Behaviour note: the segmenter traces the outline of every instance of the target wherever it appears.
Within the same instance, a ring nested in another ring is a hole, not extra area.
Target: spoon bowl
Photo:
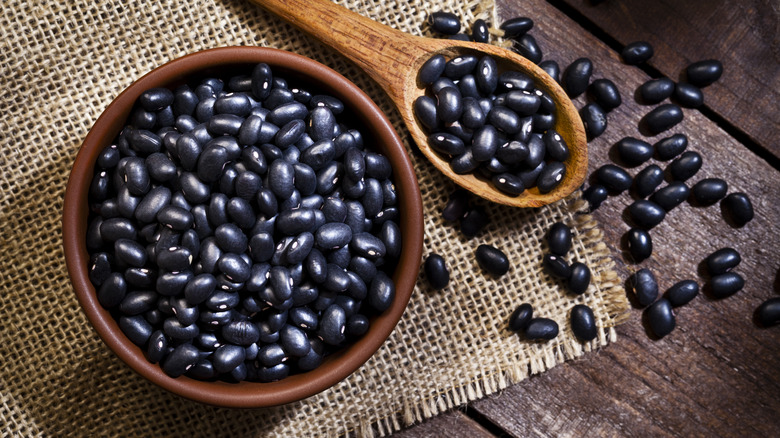
[[[384,25],[326,0],[251,0],[257,4],[310,34],[336,50],[359,66],[384,89],[396,106],[415,143],[432,164],[455,183],[477,195],[493,202],[516,207],[539,207],[564,198],[582,185],[587,171],[587,142],[584,127],[575,107],[561,87],[544,71],[529,60],[514,52],[494,45],[443,39],[427,38],[411,35]],[[534,80],[536,87],[548,94],[556,104],[554,128],[569,146],[570,156],[564,163],[566,170],[565,177],[555,189],[542,195],[536,187],[529,188],[517,196],[510,196],[498,190],[488,181],[473,174],[457,174],[450,167],[448,160],[429,146],[426,133],[416,118],[413,109],[415,100],[426,93],[426,85],[418,81],[418,73],[423,63],[438,53],[449,59],[465,54],[490,55],[496,60],[499,71],[515,70],[526,74]]]

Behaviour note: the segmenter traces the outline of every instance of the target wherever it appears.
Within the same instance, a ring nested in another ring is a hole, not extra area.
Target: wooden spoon
[[[574,105],[557,83],[539,67],[520,55],[494,45],[414,36],[384,25],[326,0],[251,0],[259,5],[315,37],[348,58],[360,67],[383,88],[396,105],[409,131],[422,152],[441,172],[461,186],[479,196],[494,202],[517,207],[538,207],[562,199],[582,185],[587,171],[587,142],[582,122]],[[518,196],[510,196],[498,190],[488,181],[472,174],[460,175],[453,172],[446,158],[435,151],[428,144],[427,135],[415,118],[413,104],[418,97],[425,94],[425,85],[418,82],[417,77],[421,65],[435,54],[442,54],[448,59],[465,54],[484,54],[492,56],[496,61],[500,71],[511,70],[520,71],[532,77],[537,87],[549,94],[556,104],[555,129],[565,140],[570,150],[570,156],[565,163],[566,173],[562,182],[551,192],[542,195],[536,187],[528,189]]]

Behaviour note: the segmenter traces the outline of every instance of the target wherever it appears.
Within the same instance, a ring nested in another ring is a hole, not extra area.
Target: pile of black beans
[[[703,178],[690,188],[686,182],[698,173],[704,161],[700,153],[688,150],[688,139],[685,134],[676,133],[651,144],[633,137],[623,138],[614,145],[614,155],[618,164],[606,164],[595,171],[590,186],[584,190],[583,197],[589,202],[591,211],[595,210],[609,197],[631,190],[635,200],[627,209],[631,227],[625,236],[625,246],[633,262],[640,263],[652,255],[653,245],[650,231],[664,220],[671,211],[687,200],[692,206],[705,207],[721,202],[724,219],[734,227],[742,227],[754,217],[753,207],[748,196],[740,192],[728,193],[728,183],[720,178]],[[703,104],[703,94],[701,90],[719,79],[724,68],[718,60],[705,60],[693,63],[685,69],[684,81],[677,83],[666,77],[649,80],[639,87],[636,94],[638,102],[645,105],[657,105],[639,123],[640,132],[650,135],[657,135],[677,125],[684,118],[680,107],[697,108]],[[699,294],[700,288],[696,281],[689,279],[679,281],[671,286],[660,299],[657,281],[650,270],[644,268],[637,271],[629,278],[628,286],[636,306],[646,307],[645,316],[650,331],[658,338],[664,337],[674,329],[676,323],[673,309],[688,303]],[[709,281],[704,287],[713,298],[725,298],[734,294],[744,287],[744,278],[730,270],[741,261],[739,254],[732,248],[722,248],[707,258]],[[640,41],[627,45],[621,52],[622,60],[629,65],[641,65],[653,56],[654,51],[650,43]],[[656,164],[645,165],[633,178],[626,169],[642,166],[652,158],[662,162],[672,160],[665,170]],[[671,103],[661,103],[670,98]]]
[[[385,311],[394,301],[395,289],[391,276],[401,249],[398,206],[389,159],[366,146],[360,132],[341,122],[347,114],[342,101],[276,75],[268,65],[261,64],[229,78],[210,78],[171,90],[157,87],[143,93],[119,137],[99,154],[89,194],[91,213],[86,243],[91,256],[88,269],[100,303],[116,317],[121,330],[170,376],[186,375],[200,380],[272,381],[317,367],[324,357],[367,332],[371,315]]]
[[[428,145],[447,160],[453,171],[459,174],[475,174],[490,181],[498,189],[509,196],[517,196],[530,187],[537,187],[540,193],[548,193],[557,187],[565,176],[566,169],[563,163],[569,158],[569,148],[565,141],[555,130],[555,104],[548,94],[537,88],[530,76],[518,71],[501,71],[493,57],[466,54],[449,59],[437,54],[424,63],[418,75],[419,81],[427,86],[426,95],[417,99],[414,104],[415,115],[428,135]],[[455,15],[443,12],[431,13],[428,20],[433,30],[443,35],[462,35],[464,39],[471,39],[465,34],[458,34],[460,23]],[[477,20],[472,35],[474,41],[488,42],[487,25],[481,20]],[[508,22],[503,25],[517,36],[527,31],[534,23],[525,18],[523,29]]]

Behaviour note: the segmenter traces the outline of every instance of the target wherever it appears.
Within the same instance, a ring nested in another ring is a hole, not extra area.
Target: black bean
[[[675,181],[660,189],[653,194],[650,198],[651,201],[655,203],[668,212],[686,200],[689,196],[690,190],[683,182]]]
[[[254,98],[261,101],[267,98],[272,88],[273,80],[273,76],[272,69],[266,63],[260,63],[254,67],[251,76],[251,88]]]
[[[447,286],[450,278],[450,274],[445,262],[444,258],[437,254],[430,254],[427,258],[424,264],[424,269],[427,280],[429,284],[433,289],[438,290],[442,289]]]
[[[684,134],[676,134],[665,138],[655,143],[654,146],[656,152],[656,156],[659,160],[664,161],[674,158],[683,152],[687,148],[688,142],[687,136]]]
[[[491,180],[494,186],[504,193],[511,196],[516,196],[522,193],[525,189],[523,182],[519,177],[510,173],[501,173],[493,176]]]
[[[630,65],[636,65],[648,61],[653,56],[654,52],[653,48],[650,43],[643,41],[635,41],[625,46],[621,51],[621,57],[624,63]]]
[[[199,100],[197,96],[188,85],[182,85],[175,90],[172,108],[175,115],[192,115],[194,112]]]
[[[214,108],[215,114],[233,114],[242,117],[246,117],[250,112],[252,108],[252,105],[248,97],[242,93],[228,93],[223,95],[218,96],[214,104]]]
[[[229,373],[244,362],[245,358],[245,349],[241,346],[229,344],[226,344],[219,347],[212,355],[212,361],[214,369],[217,373]]]
[[[442,211],[443,218],[447,221],[455,221],[461,219],[467,212],[469,204],[469,196],[468,192],[462,189],[458,189],[450,194],[448,201]]]
[[[419,81],[427,85],[431,84],[441,76],[444,72],[446,61],[445,57],[438,53],[426,61],[421,67],[418,74]]]
[[[482,244],[478,246],[475,253],[477,262],[480,267],[494,276],[503,276],[509,269],[509,260],[505,253],[491,245]]]
[[[369,306],[375,310],[381,312],[387,310],[392,304],[395,298],[395,285],[390,277],[383,271],[378,271],[373,280],[371,281],[366,299]]]
[[[652,228],[659,224],[665,217],[666,211],[657,204],[648,200],[637,200],[628,207],[629,212],[634,222],[640,227],[647,230]]]
[[[332,345],[340,345],[345,339],[344,333],[346,328],[346,313],[341,307],[335,304],[330,304],[322,313],[320,320],[319,328],[317,331],[318,336],[327,344]]]
[[[523,17],[516,17],[505,21],[500,25],[500,29],[504,31],[504,36],[508,38],[515,37],[522,35],[526,33],[533,28],[534,23],[531,18]]]
[[[176,176],[176,166],[167,155],[158,152],[150,154],[146,159],[145,164],[150,176],[155,182],[168,182]]]
[[[460,30],[461,25],[458,16],[452,13],[440,11],[433,12],[428,15],[427,20],[433,31],[445,35],[456,35]]]
[[[547,241],[549,249],[551,253],[559,256],[563,256],[571,249],[572,241],[572,236],[571,229],[561,222],[557,222],[550,227],[547,236]]]
[[[182,271],[189,268],[194,256],[188,249],[174,246],[166,249],[157,254],[156,261],[157,265],[162,269],[167,271],[176,272]]]
[[[769,327],[775,325],[780,324],[780,297],[775,297],[766,300],[757,308],[756,312],[759,323],[764,327]]]
[[[183,326],[189,326],[195,323],[199,316],[199,310],[197,306],[190,305],[184,297],[172,297],[170,301],[171,308],[178,322]]]
[[[100,287],[112,272],[111,261],[111,256],[104,252],[91,254],[88,271],[90,280],[95,287]]]
[[[534,132],[543,132],[550,129],[554,126],[555,122],[555,116],[553,113],[547,114],[541,113],[537,113],[532,116],[533,124],[533,128]]]
[[[562,162],[567,160],[569,156],[569,149],[565,141],[558,132],[553,129],[548,129],[542,137],[546,147],[546,156],[554,160]]]
[[[603,109],[597,103],[588,103],[579,112],[589,138],[592,139],[598,137],[606,130],[607,124],[607,117]]]
[[[454,157],[450,161],[450,166],[453,171],[458,174],[464,174],[469,173],[473,171],[479,167],[480,162],[475,159],[472,152],[472,148],[467,148],[463,153]]]
[[[239,255],[232,253],[224,253],[219,259],[217,263],[218,269],[228,277],[231,281],[238,282],[243,282],[249,279],[251,272],[250,267]]]
[[[526,91],[530,93],[533,92],[535,85],[532,78],[524,73],[512,70],[508,70],[499,75],[498,84],[500,90],[506,90],[507,92],[516,91]]]
[[[631,175],[623,169],[613,164],[606,164],[596,170],[596,177],[599,183],[605,187],[610,191],[614,193],[620,193],[630,188],[632,181]]]
[[[543,266],[547,273],[557,278],[565,279],[569,279],[571,275],[571,268],[565,260],[559,256],[552,254],[545,254],[543,258]]]
[[[505,94],[504,105],[520,116],[530,116],[536,113],[539,109],[541,104],[541,100],[538,95],[530,91],[524,90],[513,90]],[[518,119],[518,128],[515,133],[520,132],[525,125],[524,122],[525,119]]]
[[[453,156],[462,154],[465,150],[465,146],[462,140],[456,136],[448,133],[436,133],[429,136],[429,143],[434,150],[444,154]]]
[[[699,286],[694,280],[683,280],[676,283],[665,292],[664,296],[674,308],[687,304],[697,296],[699,292]]]
[[[674,92],[674,100],[680,105],[687,108],[698,108],[703,104],[704,98],[701,89],[691,84],[681,82],[676,84]]]
[[[674,330],[676,324],[674,315],[671,304],[667,299],[663,298],[650,305],[646,310],[646,315],[649,326],[654,335],[659,338],[662,338],[670,333]]]
[[[726,273],[715,275],[710,279],[710,285],[712,296],[716,298],[725,298],[730,296],[741,290],[744,287],[745,281],[743,277],[737,273],[733,272],[726,272]]]
[[[713,83],[719,79],[723,72],[723,66],[721,62],[717,60],[712,59],[695,62],[687,66],[686,69],[687,78],[688,82],[698,87],[705,87]]]
[[[147,261],[147,254],[144,246],[135,240],[125,239],[119,239],[114,242],[114,253],[117,260],[128,265],[136,267],[143,267]]]
[[[525,330],[533,317],[533,307],[528,303],[523,303],[515,309],[510,316],[508,326],[511,331],[517,332],[521,332]]]
[[[602,202],[607,199],[608,195],[608,191],[606,187],[600,184],[595,184],[590,186],[585,190],[583,192],[583,197],[589,204],[590,211],[593,211],[600,207]]]
[[[541,49],[533,36],[526,33],[517,38],[516,41],[515,49],[524,57],[535,64],[538,64],[542,60],[543,54]]]
[[[177,377],[183,374],[197,363],[199,359],[199,350],[194,345],[185,343],[174,348],[162,361],[161,365],[164,372],[171,377]]]
[[[349,246],[353,254],[372,260],[375,260],[384,256],[386,252],[386,249],[382,240],[372,234],[365,232],[361,233],[353,234]]]
[[[635,263],[639,263],[651,256],[653,248],[651,236],[647,231],[637,228],[631,228],[626,234],[628,248],[632,258]]]
[[[490,95],[495,91],[498,84],[498,68],[495,60],[489,56],[482,56],[479,60],[475,68],[475,77],[478,88],[484,95]]]
[[[640,124],[645,126],[652,135],[656,135],[673,127],[683,120],[683,113],[679,106],[675,104],[662,104],[655,108],[643,117]]]
[[[453,123],[459,119],[463,111],[462,98],[460,92],[457,88],[450,87],[446,87],[436,92],[436,97],[437,103],[436,108],[436,112],[438,119],[445,123]]]
[[[179,177],[179,183],[185,199],[192,204],[200,204],[208,201],[211,191],[210,187],[199,179],[194,173],[188,172],[182,172]]]
[[[726,214],[734,223],[738,227],[742,227],[748,222],[752,220],[754,216],[754,212],[752,204],[747,194],[740,192],[735,192],[726,196],[722,203],[724,209]]]
[[[202,271],[208,273],[214,273],[216,270],[217,260],[221,257],[222,253],[213,237],[207,237],[202,242],[200,256],[200,263]]]
[[[489,40],[489,36],[488,27],[485,21],[481,19],[476,19],[472,27],[471,39],[475,42],[482,43],[487,43]]]
[[[167,353],[168,345],[168,339],[162,330],[156,330],[151,335],[148,341],[147,354],[148,360],[152,363],[158,363],[164,358]]]
[[[215,231],[215,236],[216,242],[222,251],[240,254],[247,250],[248,238],[240,228],[234,224],[230,223],[225,223],[225,224],[218,226]]]
[[[670,173],[674,181],[685,181],[696,174],[702,166],[702,158],[700,154],[694,151],[688,151],[679,156],[679,157],[670,163],[669,168]]]
[[[554,80],[560,84],[560,68],[557,62],[553,60],[546,60],[539,63],[539,67],[543,70]]]
[[[300,162],[305,164],[316,170],[322,169],[327,163],[332,162],[336,155],[336,149],[333,141],[329,139],[316,142],[301,153]]]
[[[216,98],[212,96],[208,97],[203,96],[200,100],[196,106],[195,110],[194,115],[197,121],[204,123],[211,119],[214,115],[214,105]]]
[[[446,64],[444,73],[446,77],[454,81],[474,71],[479,61],[479,58],[473,55],[462,55],[451,59]]]
[[[483,131],[487,128],[494,127],[503,133],[510,135],[518,133],[521,129],[521,120],[517,113],[510,109],[504,106],[496,105],[490,111],[487,115],[487,120],[490,124],[480,129],[476,135],[474,142],[476,143],[479,133]],[[492,142],[497,144],[497,140]]]
[[[566,67],[561,78],[561,82],[564,89],[571,98],[575,98],[585,92],[589,84],[593,69],[593,65],[591,60],[587,58],[579,58]]]
[[[529,168],[534,168],[544,161],[545,154],[546,148],[542,139],[541,136],[534,134],[530,138],[527,144],[528,148],[528,155],[524,162]]]
[[[573,293],[577,295],[583,294],[587,289],[591,280],[591,273],[589,268],[584,264],[580,262],[575,262],[570,265],[571,274],[568,280],[568,289]]]
[[[658,186],[662,183],[664,178],[663,171],[658,165],[651,164],[640,171],[634,178],[634,185],[636,194],[641,198],[645,198],[654,192]]]
[[[280,337],[279,344],[288,356],[301,357],[305,356],[309,351],[311,347],[308,338],[303,330],[293,325],[285,324],[279,331]]]
[[[629,282],[632,292],[636,298],[639,305],[644,307],[648,306],[654,302],[658,296],[658,286],[654,275],[649,269],[643,268],[633,274],[630,278]]]
[[[597,79],[588,86],[588,95],[604,110],[608,112],[616,108],[622,104],[622,98],[616,85],[610,79]]]
[[[163,332],[172,339],[179,341],[188,341],[194,339],[200,332],[199,326],[195,324],[184,325],[178,321],[177,317],[167,317],[163,324]]]
[[[530,152],[528,145],[521,142],[512,140],[504,143],[496,149],[495,157],[498,158],[502,162],[509,165],[516,164],[528,159]]]
[[[573,307],[570,314],[570,320],[572,331],[578,339],[585,342],[593,340],[597,335],[597,330],[595,317],[591,308],[585,305],[579,304]]]
[[[675,88],[675,83],[671,79],[664,77],[661,78],[651,79],[642,84],[639,88],[639,95],[643,104],[657,104],[673,95]]]
[[[728,191],[728,185],[725,180],[718,178],[706,178],[697,182],[691,189],[695,202],[700,205],[705,206],[714,204],[724,198]]]
[[[480,162],[489,161],[495,154],[498,147],[499,135],[493,125],[486,125],[475,133],[472,145],[472,153],[475,160]],[[502,126],[500,122],[498,126]]]
[[[551,319],[545,318],[532,318],[525,329],[525,337],[529,340],[550,340],[556,338],[559,332],[559,328],[557,323]]]
[[[651,158],[653,154],[653,148],[648,142],[631,137],[625,137],[618,141],[615,146],[620,158],[627,166],[632,167],[639,166]]]
[[[556,161],[552,161],[543,168],[535,184],[539,189],[539,193],[549,193],[559,185],[566,175],[566,167],[563,163]]]
[[[399,257],[403,245],[401,230],[396,221],[390,221],[388,220],[381,225],[379,235],[386,248],[386,257],[391,259]]]
[[[208,273],[203,273],[196,276],[190,281],[187,284],[184,289],[184,296],[189,304],[194,306],[207,300],[215,290],[217,285],[215,277]]]
[[[153,326],[141,315],[136,316],[120,316],[118,319],[118,324],[123,333],[135,344],[141,347],[145,346],[153,332]]]
[[[467,237],[475,237],[489,222],[489,218],[483,209],[476,207],[467,211],[465,215],[461,218],[460,225],[461,232]]]

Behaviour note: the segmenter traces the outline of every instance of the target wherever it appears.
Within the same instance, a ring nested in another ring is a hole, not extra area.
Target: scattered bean
[[[699,286],[694,280],[684,280],[676,283],[665,292],[664,296],[673,307],[678,307],[687,304],[697,296],[699,292]]]
[[[482,269],[495,276],[503,276],[509,269],[509,260],[505,253],[491,245],[482,244],[478,246],[475,253],[477,262]]]
[[[573,307],[570,314],[570,321],[572,330],[575,336],[580,340],[584,342],[590,341],[596,338],[597,332],[595,317],[591,308],[585,305],[579,304]]]
[[[630,65],[635,65],[646,62],[653,56],[654,52],[653,48],[648,42],[642,41],[638,41],[627,44],[621,51],[621,57],[624,63]]]
[[[710,279],[710,284],[712,296],[716,298],[725,298],[735,294],[744,287],[745,281],[743,277],[737,273],[733,272],[726,272],[726,273],[715,275]]]
[[[686,67],[687,78],[688,82],[698,87],[705,87],[713,83],[719,79],[723,72],[723,66],[721,62],[716,60],[704,60],[702,61],[695,62]]]
[[[728,191],[728,184],[723,180],[719,178],[707,178],[699,181],[692,187],[691,191],[697,204],[704,206],[712,205],[724,198]]]
[[[651,236],[647,231],[637,228],[632,228],[627,233],[627,243],[630,254],[635,263],[639,263],[651,256],[653,248]]]
[[[636,272],[630,277],[629,282],[632,291],[636,298],[639,305],[644,307],[648,306],[654,302],[658,296],[658,286],[654,275],[649,269],[643,268]]]
[[[657,338],[663,338],[674,330],[676,324],[674,312],[673,312],[671,303],[667,299],[663,298],[650,305],[646,310],[646,314],[648,323],[651,330]]]
[[[726,213],[738,228],[743,226],[753,219],[754,215],[754,212],[752,204],[748,196],[744,193],[740,192],[732,193],[725,197],[722,204]]]

